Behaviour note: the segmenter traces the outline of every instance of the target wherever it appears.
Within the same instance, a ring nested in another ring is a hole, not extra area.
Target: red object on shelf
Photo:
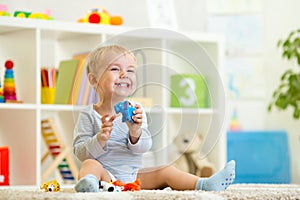
[[[9,149],[6,145],[5,147],[0,147],[0,186],[5,186],[9,185]]]

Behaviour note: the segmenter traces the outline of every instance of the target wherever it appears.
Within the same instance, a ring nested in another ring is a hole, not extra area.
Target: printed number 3
[[[184,78],[179,82],[179,86],[183,89],[187,88],[186,89],[185,92],[185,96],[183,96],[179,97],[180,103],[185,106],[191,106],[195,104],[196,102],[195,90],[196,88],[194,80],[191,78]]]

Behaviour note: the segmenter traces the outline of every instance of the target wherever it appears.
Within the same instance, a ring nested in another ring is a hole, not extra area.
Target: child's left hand
[[[137,141],[141,134],[141,129],[143,118],[143,113],[140,105],[136,104],[134,107],[137,109],[133,111],[132,121],[133,119],[134,123],[132,125],[130,122],[126,122],[127,125],[129,129],[130,137],[131,141],[133,141],[133,139]]]

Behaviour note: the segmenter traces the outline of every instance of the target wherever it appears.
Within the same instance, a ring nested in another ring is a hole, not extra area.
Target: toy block
[[[0,147],[0,186],[10,185],[9,184],[9,149],[6,145],[5,147]]]
[[[47,147],[47,151],[42,155],[41,162],[44,162],[48,156],[52,156],[53,160],[50,166],[43,172],[42,177],[42,181],[48,178],[51,173],[55,170],[58,170],[61,176],[64,181],[73,181],[77,180],[78,170],[74,160],[71,156],[71,150],[65,144],[55,124],[53,119],[49,118],[41,121],[41,130],[42,136]]]
[[[209,95],[205,77],[201,76],[197,74],[177,74],[171,76],[171,89],[170,106],[173,107],[199,108],[208,108],[209,106]]]

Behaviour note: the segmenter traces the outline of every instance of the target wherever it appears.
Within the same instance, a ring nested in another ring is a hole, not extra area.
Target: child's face
[[[134,58],[129,54],[122,54],[119,56],[117,56],[115,60],[109,64],[104,70],[101,75],[100,79],[98,83],[98,87],[97,91],[101,98],[108,99],[115,99],[117,100],[126,98],[134,92],[136,87],[136,63]]]

